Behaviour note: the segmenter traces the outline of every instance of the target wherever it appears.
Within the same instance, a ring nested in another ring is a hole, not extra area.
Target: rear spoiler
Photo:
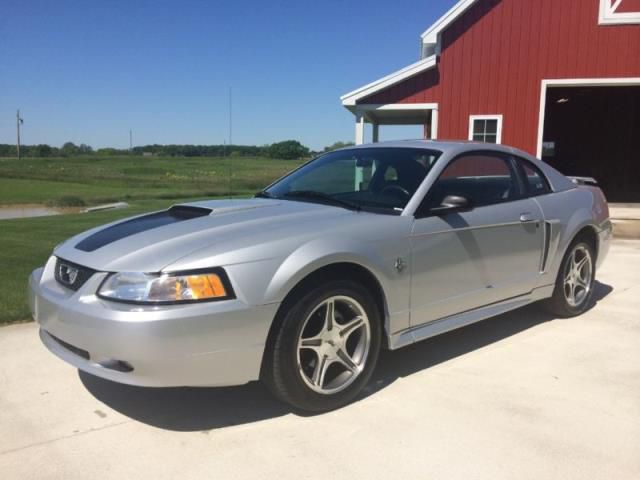
[[[574,184],[578,185],[597,186],[598,186],[598,182],[593,178],[591,177],[584,177],[570,176],[568,177]]]

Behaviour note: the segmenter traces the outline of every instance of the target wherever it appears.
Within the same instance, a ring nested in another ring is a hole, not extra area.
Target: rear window
[[[517,160],[521,167],[523,172],[523,177],[528,194],[531,196],[543,195],[551,191],[548,181],[542,172],[530,162],[519,158]]]

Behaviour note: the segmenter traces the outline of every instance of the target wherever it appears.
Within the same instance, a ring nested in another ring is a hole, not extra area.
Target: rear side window
[[[517,157],[516,160],[521,167],[526,190],[529,196],[536,196],[545,194],[551,191],[548,181],[542,172],[534,165],[528,161]]]
[[[463,155],[453,160],[444,170],[429,192],[425,206],[427,209],[439,206],[447,195],[460,195],[468,199],[474,207],[478,207],[505,202],[521,198],[517,177],[514,170],[507,159],[499,154],[479,152]]]

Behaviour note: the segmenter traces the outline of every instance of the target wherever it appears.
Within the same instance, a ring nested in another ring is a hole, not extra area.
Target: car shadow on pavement
[[[152,388],[131,386],[113,382],[79,371],[80,380],[90,393],[97,399],[113,409],[133,419],[159,428],[176,431],[206,431],[224,427],[249,423],[294,413],[290,407],[274,399],[259,381],[236,387],[198,388]],[[487,320],[446,333],[395,351],[383,351],[377,368],[371,380],[358,400],[362,400],[392,384],[396,380],[491,344],[556,318],[538,305],[534,304]],[[594,305],[614,289],[610,286],[596,281],[593,299]]]

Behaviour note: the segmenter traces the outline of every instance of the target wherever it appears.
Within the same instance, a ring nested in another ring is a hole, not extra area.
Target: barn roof
[[[435,67],[436,63],[436,58],[440,51],[440,34],[478,0],[459,0],[455,5],[426,30],[421,36],[423,45],[421,59],[414,63],[366,85],[341,96],[342,104],[346,107],[352,109],[356,104],[358,100],[369,96],[413,76]]]

